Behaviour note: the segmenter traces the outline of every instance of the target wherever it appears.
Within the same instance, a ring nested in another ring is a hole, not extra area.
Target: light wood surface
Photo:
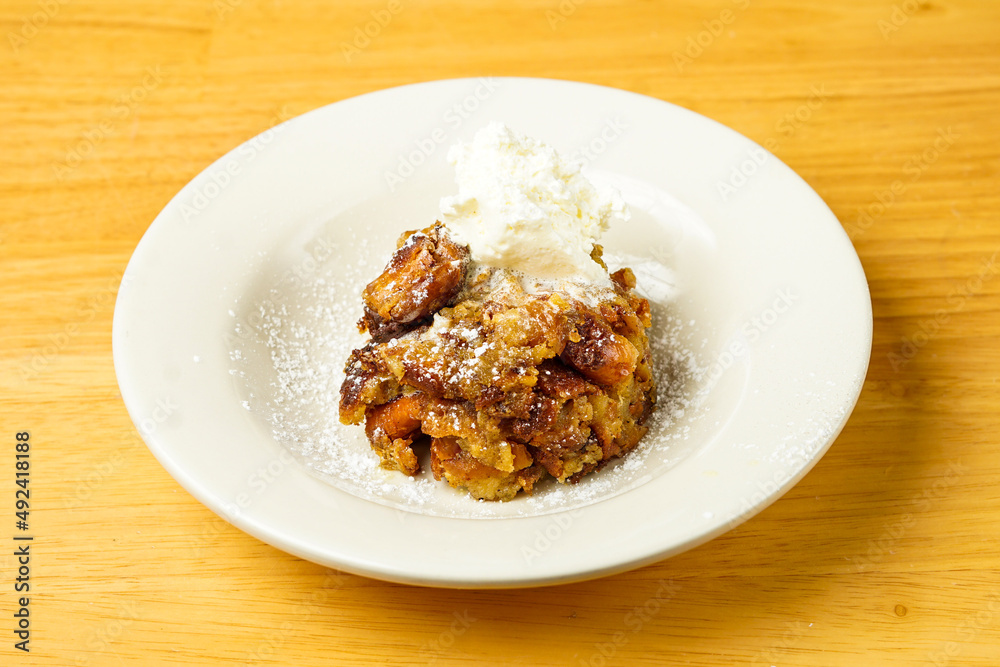
[[[358,53],[343,50],[388,2],[297,0],[0,0],[0,342],[0,434],[4,440],[3,534],[14,535],[14,433],[32,432],[31,653],[14,649],[16,558],[3,546],[0,663],[52,665],[213,664],[662,665],[1000,665],[1000,187],[1000,2],[963,0],[810,0],[421,2],[401,0],[390,20]],[[546,589],[477,592],[423,589],[343,575],[276,550],[229,526],[184,492],[144,448],[117,394],[109,337],[117,282],[142,233],[173,194],[217,157],[285,117],[372,90],[423,80],[479,75],[522,75],[583,80],[655,96],[705,114],[768,146],[820,193],[850,232],[870,282],[876,322],[872,364],[857,410],[830,452],[798,486],[762,514],[701,548],[627,574]]]

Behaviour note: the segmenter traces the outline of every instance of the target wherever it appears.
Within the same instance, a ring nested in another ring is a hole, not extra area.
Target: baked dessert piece
[[[625,268],[611,275],[609,286],[535,279],[505,268],[484,267],[470,261],[468,248],[454,241],[441,223],[420,231],[404,234],[384,271],[363,291],[364,313],[358,328],[372,336],[368,343],[350,354],[341,391],[340,416],[343,423],[363,425],[382,466],[414,476],[420,469],[418,451],[429,447],[432,474],[478,499],[509,500],[547,475],[572,484],[634,448],[646,431],[645,424],[656,402],[647,330],[650,325],[649,302],[636,294],[633,272]],[[598,244],[590,257],[606,271]]]

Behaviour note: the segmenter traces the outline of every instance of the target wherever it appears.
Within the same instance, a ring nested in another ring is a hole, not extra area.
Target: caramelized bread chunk
[[[625,380],[635,371],[639,356],[638,352],[625,336],[614,332],[610,326],[592,313],[585,313],[576,327],[577,336],[572,335],[561,356],[562,360],[593,381],[606,386],[613,386]]]
[[[426,229],[409,235],[393,255],[383,272],[363,290],[364,314],[358,325],[362,333],[369,332],[375,340],[383,340],[412,328],[433,315],[438,310],[449,303],[462,287],[468,259],[468,248],[456,244],[450,240],[439,223]]]

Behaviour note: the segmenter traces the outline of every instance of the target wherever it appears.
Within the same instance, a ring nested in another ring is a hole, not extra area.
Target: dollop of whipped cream
[[[511,269],[538,278],[610,285],[609,273],[589,256],[595,243],[611,224],[628,221],[630,213],[619,192],[613,189],[599,189],[581,174],[580,166],[564,159],[550,146],[516,132],[503,124],[494,122],[479,131],[471,143],[452,146],[447,158],[455,166],[459,195],[442,198],[440,203],[442,219],[455,240],[469,246],[473,260],[485,265]]]

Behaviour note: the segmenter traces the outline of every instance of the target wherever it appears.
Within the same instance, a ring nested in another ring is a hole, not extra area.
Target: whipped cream
[[[457,196],[443,197],[440,204],[442,219],[455,240],[469,246],[473,260],[485,265],[513,270],[539,278],[610,285],[608,272],[590,257],[595,242],[611,224],[628,221],[630,213],[620,194],[614,189],[598,189],[582,175],[579,166],[564,159],[550,146],[515,132],[505,125],[493,122],[478,132],[471,143],[452,146],[447,158],[456,168]]]

